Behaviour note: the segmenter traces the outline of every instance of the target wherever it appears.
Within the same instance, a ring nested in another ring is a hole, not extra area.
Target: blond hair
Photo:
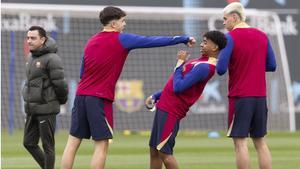
[[[223,13],[227,15],[228,14],[230,14],[235,13],[239,15],[242,21],[245,21],[246,19],[245,11],[243,5],[239,2],[234,2],[229,4],[223,9]]]

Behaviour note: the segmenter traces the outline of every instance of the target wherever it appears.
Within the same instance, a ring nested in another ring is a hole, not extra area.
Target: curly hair
[[[209,31],[204,34],[203,37],[207,37],[206,38],[211,40],[212,41],[218,46],[219,50],[223,49],[226,46],[227,42],[226,36],[224,35],[225,34],[219,31],[213,30],[214,31]]]

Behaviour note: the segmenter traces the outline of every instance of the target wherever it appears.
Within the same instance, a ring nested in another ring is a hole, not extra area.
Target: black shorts
[[[76,96],[74,103],[74,105],[72,110],[72,114],[70,134],[71,135],[78,138],[84,138],[88,139],[92,136],[92,140],[100,140],[111,139],[113,136],[113,121],[112,102],[108,100],[92,96]]]
[[[175,139],[177,135],[179,128],[179,120],[165,112],[159,109],[157,109],[154,119],[153,124],[151,135],[149,143],[150,147],[151,147],[160,151],[166,154],[173,154],[173,148],[175,145]]]
[[[234,98],[229,98],[229,103],[228,108],[229,106],[228,125],[228,131],[227,136],[232,137],[247,137],[249,136],[254,138],[258,137],[262,137],[266,135],[267,131],[267,121],[268,111],[267,106],[266,97],[232,97]]]

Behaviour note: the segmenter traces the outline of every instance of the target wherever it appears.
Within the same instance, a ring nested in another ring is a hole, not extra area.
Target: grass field
[[[235,168],[235,162],[232,142],[230,138],[225,137],[223,132],[220,138],[208,138],[206,132],[181,132],[177,138],[177,140],[174,154],[178,161],[181,169],[231,169]],[[116,133],[112,144],[110,144],[109,155],[106,164],[106,169],[147,169],[149,165],[148,150],[148,140],[149,136],[147,134],[135,134],[127,136],[120,133]],[[271,150],[273,161],[273,169],[300,169],[300,132],[292,133],[285,133],[273,132],[268,135],[267,141]],[[39,168],[33,159],[22,146],[22,131],[15,131],[13,135],[8,135],[8,132],[2,130],[1,148],[1,169],[34,169]],[[82,144],[77,154],[76,161],[74,165],[74,169],[88,169],[93,147],[91,140],[85,140]],[[56,168],[59,169],[61,157],[67,138],[67,131],[59,131],[56,135]],[[258,169],[256,155],[251,142],[250,147],[250,151],[252,166],[253,169]]]

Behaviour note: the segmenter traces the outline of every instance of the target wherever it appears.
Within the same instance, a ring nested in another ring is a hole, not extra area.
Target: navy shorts
[[[266,97],[232,97],[234,98],[229,98],[229,103],[228,108],[229,106],[228,125],[228,131],[227,136],[232,137],[242,137],[240,138],[248,137],[257,138],[265,136],[267,132],[267,119],[268,113]]]
[[[154,119],[151,135],[149,143],[149,146],[162,152],[166,154],[173,154],[173,148],[175,144],[175,139],[177,135],[179,129],[179,125],[180,121],[174,117],[171,116],[167,113],[159,109],[157,109]]]
[[[70,135],[81,139],[84,138],[88,139],[92,136],[92,140],[102,140],[111,139],[113,136],[113,122],[112,105],[111,101],[105,99],[92,96],[76,96],[74,101],[74,105],[72,111],[71,127],[70,131]]]

